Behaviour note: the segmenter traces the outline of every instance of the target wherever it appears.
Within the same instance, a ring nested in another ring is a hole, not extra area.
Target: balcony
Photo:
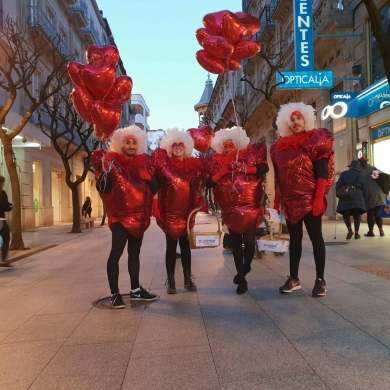
[[[77,0],[67,0],[67,2],[69,5],[73,5],[78,2],[77,1]]]
[[[248,7],[250,0],[243,0],[242,3],[242,8],[243,12],[245,12],[246,13],[248,9]]]
[[[71,10],[72,9],[74,14],[74,18],[81,28],[86,27],[88,24],[87,13],[87,9],[85,4],[83,0],[77,0],[77,3],[71,6]]]
[[[83,27],[82,30],[86,37],[89,41],[91,44],[95,44],[99,46],[102,46],[102,44],[98,34],[91,20],[91,18],[87,27]]]
[[[33,27],[40,28],[45,35],[46,35],[61,54],[65,56],[70,56],[71,54],[68,48],[64,42],[59,40],[60,38],[56,30],[51,23],[43,11],[43,10],[36,6],[34,7],[29,7],[29,15],[28,26]]]
[[[270,5],[268,5],[264,6],[262,13],[260,16],[261,28],[259,32],[255,35],[259,35],[258,36],[259,41],[261,37],[267,30],[274,29],[275,25],[275,22],[271,17],[275,8],[275,1],[271,1]]]

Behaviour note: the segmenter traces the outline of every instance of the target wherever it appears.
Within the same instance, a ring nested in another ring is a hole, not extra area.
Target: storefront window
[[[372,70],[371,68],[372,74],[372,82],[375,82],[386,76],[385,67],[384,69],[383,59],[381,54],[376,40],[373,35],[371,30],[371,48]],[[385,32],[389,30],[390,16],[390,3],[384,7],[380,10],[382,17],[382,24]]]

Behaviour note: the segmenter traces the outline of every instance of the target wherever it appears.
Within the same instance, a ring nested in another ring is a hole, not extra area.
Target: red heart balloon
[[[220,58],[215,57],[211,55],[204,50],[199,50],[196,54],[196,58],[199,64],[206,70],[211,73],[217,74],[221,74],[224,73],[226,65],[226,61]]]
[[[205,125],[198,128],[191,128],[186,131],[191,135],[191,136],[194,141],[194,148],[200,152],[205,153],[209,150],[213,136],[213,132],[210,126],[206,125]]]
[[[243,12],[236,12],[235,14],[237,18],[237,19],[245,28],[244,37],[249,37],[251,36],[260,30],[261,26],[261,24],[260,20],[253,16]]]
[[[90,111],[92,105],[93,99],[90,93],[85,89],[77,85],[72,91],[70,95],[75,109],[80,116],[87,122],[93,122]]]
[[[216,34],[210,30],[209,30],[205,28],[199,28],[196,32],[196,37],[200,45],[202,46],[203,40],[204,38],[209,36],[213,36]]]
[[[203,19],[203,23],[206,28],[212,31],[218,35],[222,35],[222,19],[225,13],[231,11],[225,10],[222,11],[206,14]]]
[[[81,75],[80,73],[84,66],[84,65],[80,63],[75,61],[72,61],[68,63],[67,67],[68,73],[70,77],[76,86],[85,87],[84,83],[81,79]]]
[[[238,60],[242,60],[251,58],[255,55],[261,50],[261,46],[260,42],[253,40],[244,40],[242,41],[237,43],[235,46],[233,54],[231,55],[231,59]]]
[[[245,26],[241,24],[235,14],[229,11],[224,14],[222,20],[222,35],[230,40],[234,43],[239,42],[243,37],[246,30]]]
[[[109,45],[107,46],[101,47],[97,45],[92,45],[87,48],[86,54],[87,62],[91,65],[95,66],[99,65],[103,63],[110,63],[114,65],[117,65],[119,58],[119,53],[118,49],[114,46]]]
[[[116,77],[116,67],[112,64],[107,63],[96,66],[93,66],[88,64],[84,66],[81,70],[81,79],[90,93],[96,98],[104,98],[114,85]]]
[[[221,36],[208,36],[203,39],[203,43],[202,45],[205,50],[210,54],[216,57],[221,58],[226,58],[231,56],[234,50],[234,45],[232,41]]]
[[[122,104],[126,103],[130,98],[133,84],[132,79],[128,76],[121,76],[117,78],[116,78],[114,86],[111,89],[104,99],[104,100],[108,101],[110,100],[114,100],[114,99]]]
[[[103,133],[107,138],[111,136],[117,127],[120,121],[121,117],[121,105],[115,102],[108,102],[101,100],[96,100],[91,107],[91,115],[93,122],[95,126],[95,130],[98,129],[97,135],[101,138]]]
[[[236,60],[232,59],[229,59],[228,66],[228,70],[233,71],[235,71],[241,68],[241,61]]]

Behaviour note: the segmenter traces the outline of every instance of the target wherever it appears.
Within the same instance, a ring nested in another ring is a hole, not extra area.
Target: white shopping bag
[[[289,247],[289,241],[285,240],[267,240],[262,239],[258,240],[258,249],[263,251],[278,252],[282,253],[283,252],[287,252]]]
[[[271,222],[275,222],[279,223],[286,224],[286,220],[283,214],[281,212],[280,215],[276,209],[267,208],[268,213],[269,211],[270,218],[269,218]]]

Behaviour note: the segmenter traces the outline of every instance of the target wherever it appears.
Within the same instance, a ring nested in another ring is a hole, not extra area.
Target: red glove
[[[222,177],[231,172],[231,169],[229,165],[223,165],[220,169],[212,178],[213,182],[217,183]]]
[[[198,207],[200,207],[200,208],[205,205],[205,200],[204,196],[200,196],[199,199],[198,203]]]
[[[152,176],[151,175],[146,169],[139,171],[139,176],[142,180],[147,181],[148,181],[148,182],[152,180]]]
[[[152,214],[155,218],[160,220],[161,218],[161,217],[158,205],[158,199],[153,199],[152,210]]]
[[[273,208],[278,211],[278,214],[280,214],[280,195],[278,191],[275,191],[274,205]]]
[[[316,191],[314,197],[312,208],[312,212],[313,216],[318,216],[324,213],[326,209],[325,208],[324,198],[326,185],[327,185],[327,180],[322,178],[318,178],[316,182]]]
[[[255,166],[247,166],[246,169],[246,174],[252,175],[256,175],[257,173],[257,167]]]

